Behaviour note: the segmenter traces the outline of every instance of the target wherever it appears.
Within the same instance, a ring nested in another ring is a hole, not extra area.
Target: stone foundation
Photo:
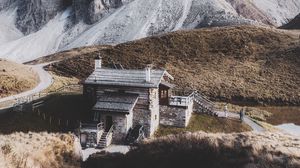
[[[178,127],[184,127],[188,126],[190,119],[192,115],[193,109],[193,103],[191,103],[188,107],[184,107],[168,106],[160,106],[160,124],[162,125]]]

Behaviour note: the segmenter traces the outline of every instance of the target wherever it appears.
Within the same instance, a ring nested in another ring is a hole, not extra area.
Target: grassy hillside
[[[0,98],[3,97],[14,94],[34,88],[37,84],[39,79],[38,80],[38,76],[34,73],[30,67],[19,64],[14,63],[0,59]]]
[[[300,45],[298,36],[293,36],[274,29],[246,26],[240,27],[229,27],[221,28],[201,29],[189,31],[180,31],[164,35],[147,38],[114,46],[95,46],[87,48],[75,49],[76,53],[83,53],[81,54],[71,54],[75,51],[70,51],[49,56],[35,62],[41,62],[45,60],[62,60],[52,66],[51,70],[60,75],[73,76],[82,79],[86,78],[93,70],[94,62],[94,57],[101,53],[105,64],[113,62],[121,63],[127,68],[144,68],[146,63],[152,63],[157,67],[165,67],[175,78],[175,83],[180,87],[186,87],[199,90],[211,98],[217,100],[239,102],[273,104],[289,104],[300,105],[300,61],[299,57],[300,51]],[[88,49],[92,52],[83,52]]]
[[[128,168],[137,168],[141,167],[146,168],[180,168],[187,167],[224,168],[272,168],[279,168],[284,167],[295,168],[300,166],[300,140],[296,138],[284,135],[271,133],[266,133],[262,134],[252,133],[222,134],[209,134],[201,132],[193,133],[194,134],[189,133],[178,135],[173,135],[149,141],[141,145],[126,155],[110,155],[96,154],[89,158],[83,166],[87,168],[99,167],[104,168],[115,168],[119,167]]]
[[[42,168],[51,167],[60,168],[64,167],[67,168],[71,168],[80,167],[80,159],[74,146],[74,140],[72,135],[64,134],[52,134],[44,132],[42,133],[30,133],[26,134],[22,133],[16,133],[8,135],[0,135],[0,168]]]

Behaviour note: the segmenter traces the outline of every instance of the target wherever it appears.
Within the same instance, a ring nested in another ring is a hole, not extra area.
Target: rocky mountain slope
[[[295,18],[285,25],[280,28],[287,29],[300,29],[300,14],[295,17]]]
[[[267,0],[263,1],[259,0],[236,1],[230,0],[129,0],[57,0],[50,1],[42,0],[1,0],[0,5],[0,58],[5,58],[19,62],[25,62],[45,55],[72,48],[97,44],[114,44],[133,40],[149,36],[182,29],[190,29],[214,26],[221,26],[243,24],[261,24],[263,23],[276,26],[280,26],[296,16],[300,11],[300,1],[296,0]]]
[[[190,31],[180,31],[164,35],[147,38],[114,46],[98,46],[77,49],[52,55],[41,60],[53,61],[56,60],[63,60],[54,64],[51,70],[60,75],[70,76],[74,76],[80,79],[86,78],[94,69],[94,57],[100,53],[103,57],[106,64],[113,62],[122,63],[125,68],[144,68],[147,63],[152,63],[157,67],[165,67],[175,78],[175,83],[180,87],[188,87],[191,89],[197,89],[212,99],[226,101],[236,101],[259,104],[289,104],[300,105],[300,92],[299,88],[300,82],[300,65],[299,58],[300,48],[299,35],[295,36],[273,29],[247,26],[245,27],[233,27],[202,29]]]

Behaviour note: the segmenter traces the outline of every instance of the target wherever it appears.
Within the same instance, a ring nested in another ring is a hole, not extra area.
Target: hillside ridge
[[[212,99],[217,100],[261,104],[274,104],[278,105],[283,104],[296,105],[300,105],[300,90],[298,86],[300,85],[300,63],[298,58],[300,51],[299,38],[287,33],[273,29],[249,26],[240,26],[236,27],[230,27],[182,31],[147,38],[114,46],[96,46],[68,51],[62,53],[58,53],[36,61],[40,61],[62,60],[54,64],[50,70],[55,72],[60,75],[70,76],[74,76],[82,80],[86,78],[94,69],[94,57],[101,54],[106,65],[112,62],[120,63],[127,68],[144,68],[147,63],[152,62],[158,68],[166,68],[175,78],[175,82],[180,88],[193,89],[199,90]]]

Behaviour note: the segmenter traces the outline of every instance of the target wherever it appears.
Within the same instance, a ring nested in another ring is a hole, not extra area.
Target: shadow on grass
[[[64,95],[60,94],[55,94],[43,99],[44,105],[37,109],[33,111],[31,104],[24,106],[24,110],[21,112],[16,112],[10,111],[0,115],[0,134],[10,134],[16,132],[45,132],[43,131],[52,132],[65,132],[72,131],[78,127],[80,121],[88,120],[90,116],[91,106],[84,98],[81,94]]]
[[[241,135],[237,137],[232,137],[226,140],[221,137],[216,138],[212,137],[201,138],[201,136],[196,135],[192,136],[180,135],[176,135],[176,136],[155,140],[149,143],[142,144],[125,155],[121,154],[95,154],[86,161],[82,167],[89,168],[99,167],[104,168],[116,168],[120,167],[125,168],[183,168],[187,167],[192,168],[252,168],[277,168],[284,167],[295,168],[300,166],[300,158],[296,158],[280,152],[273,152],[271,150],[256,148],[254,143],[254,145],[242,143],[249,138],[247,135]],[[230,146],[229,140],[232,144]]]

